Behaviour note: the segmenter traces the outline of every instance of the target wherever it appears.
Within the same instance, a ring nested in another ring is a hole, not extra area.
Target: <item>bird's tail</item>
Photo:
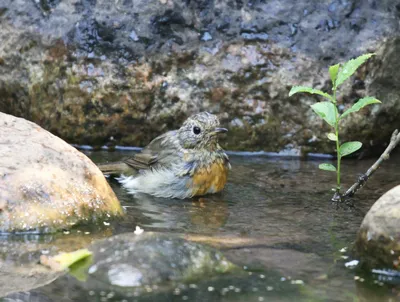
[[[99,164],[97,165],[103,174],[110,175],[122,175],[120,174],[129,175],[134,175],[136,171],[131,167],[125,163],[123,162],[113,162],[115,163],[111,163]]]

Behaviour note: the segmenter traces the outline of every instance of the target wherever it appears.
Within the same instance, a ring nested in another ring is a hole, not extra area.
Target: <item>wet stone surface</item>
[[[197,243],[187,241],[177,236],[152,233],[148,233],[137,235],[133,233],[126,233],[106,239],[93,245],[90,250],[94,252],[92,264],[88,270],[89,278],[100,282],[95,288],[104,283],[121,287],[167,286],[171,283],[196,281],[220,274],[227,273],[235,270],[235,266],[231,263],[219,252]]]
[[[164,286],[160,283],[141,287],[133,286],[125,287],[121,282],[137,280],[138,272],[129,267],[131,277],[118,279],[119,273],[126,272],[127,266],[121,266],[110,275],[119,285],[111,284],[108,273],[112,267],[107,263],[143,265],[147,262],[135,257],[135,250],[150,256],[158,249],[162,252],[166,242],[153,245],[154,249],[134,245],[133,254],[116,254],[118,243],[113,241],[109,246],[107,240],[93,244],[100,247],[104,244],[105,251],[112,256],[109,263],[101,256],[95,256],[101,264],[96,271],[90,262],[80,266],[80,271],[60,277],[50,284],[38,287],[33,285],[29,293],[46,301],[78,301],[216,301],[346,301],[350,299],[359,299],[365,301],[393,301],[399,295],[398,279],[350,267],[349,261],[358,260],[351,252],[358,230],[365,215],[373,203],[385,192],[396,185],[400,176],[397,167],[400,158],[393,157],[378,170],[354,199],[355,209],[337,207],[330,203],[331,194],[329,190],[334,183],[334,175],[316,169],[321,160],[305,161],[294,159],[231,156],[233,169],[226,190],[221,194],[188,200],[175,200],[129,195],[114,182],[110,182],[126,211],[125,218],[105,226],[102,232],[83,227],[53,236],[19,237],[3,237],[1,248],[3,252],[1,265],[11,271],[17,267],[37,261],[40,254],[88,247],[93,240],[123,233],[133,233],[138,225],[145,231],[141,236],[151,232],[163,233],[167,237],[181,236],[189,241],[217,248],[227,259],[239,268],[226,274],[215,274],[211,277],[200,277],[191,281],[182,279],[186,265],[172,274],[178,277],[172,286]],[[350,161],[343,162],[343,179],[345,188],[371,165],[372,161]],[[113,161],[129,155],[129,152],[93,152],[88,155],[96,162]],[[166,263],[163,257],[186,259],[169,252],[184,249],[181,245],[170,245],[174,247],[163,255],[157,254],[149,261],[162,269]],[[123,238],[119,246],[129,247]],[[93,274],[85,275],[80,272],[91,270]],[[15,286],[15,291],[26,290]],[[150,270],[149,275],[158,273]],[[29,268],[23,273],[29,275]]]

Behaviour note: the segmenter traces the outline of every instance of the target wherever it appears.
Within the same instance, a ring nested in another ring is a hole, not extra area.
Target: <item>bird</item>
[[[121,175],[115,179],[131,194],[144,193],[158,197],[184,199],[220,192],[224,189],[231,166],[228,155],[219,144],[218,139],[219,135],[228,131],[225,127],[221,129],[219,120],[216,115],[206,112],[201,112],[188,117],[179,129],[166,132],[152,140],[141,152],[120,162],[99,165],[100,170],[107,175]]]

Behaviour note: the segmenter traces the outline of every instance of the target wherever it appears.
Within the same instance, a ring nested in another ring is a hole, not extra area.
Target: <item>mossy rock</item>
[[[99,147],[106,145],[146,146],[153,138],[169,130],[178,128],[189,115],[205,110],[218,115],[223,126],[229,129],[229,134],[221,138],[221,145],[228,150],[281,152],[285,154],[334,153],[332,143],[325,137],[331,130],[325,122],[313,113],[309,105],[323,99],[314,95],[300,94],[288,97],[292,85],[310,86],[328,92],[332,89],[327,67],[368,52],[378,52],[376,56],[361,67],[358,72],[341,86],[339,93],[340,112],[349,108],[359,99],[367,95],[375,96],[382,101],[382,105],[366,108],[341,122],[341,141],[360,140],[363,144],[362,154],[381,154],[394,129],[400,127],[400,98],[397,72],[400,43],[398,28],[398,13],[391,1],[386,1],[372,10],[369,1],[335,1],[326,5],[317,0],[279,1],[280,5],[273,5],[268,1],[209,1],[162,1],[158,0],[116,1],[38,1],[25,1],[22,7],[18,1],[3,0],[0,12],[2,23],[0,51],[0,111],[30,120],[71,143]],[[205,29],[211,39],[202,39]],[[332,20],[325,23],[327,13]],[[374,17],[378,11],[381,18]]]

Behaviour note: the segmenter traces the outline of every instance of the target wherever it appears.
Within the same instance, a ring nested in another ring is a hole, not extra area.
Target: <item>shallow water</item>
[[[352,260],[350,251],[363,217],[375,200],[386,191],[398,184],[400,177],[400,156],[392,158],[382,166],[357,195],[354,201],[354,208],[337,207],[330,202],[331,194],[330,189],[335,183],[335,174],[318,170],[321,160],[307,160],[244,156],[231,156],[232,168],[227,187],[223,193],[191,200],[176,200],[157,198],[144,195],[134,197],[128,194],[114,181],[109,180],[127,212],[124,220],[113,223],[101,232],[85,233],[89,230],[83,227],[68,234],[27,237],[5,237],[8,246],[22,240],[32,245],[57,242],[59,246],[70,246],[77,247],[97,238],[125,232],[133,232],[138,225],[146,231],[186,234],[192,239],[219,247],[229,259],[245,269],[245,275],[220,277],[199,282],[193,287],[183,284],[170,292],[150,293],[137,297],[105,292],[97,298],[70,276],[64,276],[51,283],[30,292],[31,301],[124,301],[138,300],[153,301],[335,301],[390,301],[398,298],[398,287],[381,283],[370,274],[345,267],[345,263]],[[360,172],[365,172],[373,160],[356,161],[349,160],[343,162],[344,188],[350,186]],[[96,162],[114,161],[130,155],[130,152],[86,152]],[[71,244],[75,239],[79,244]]]

